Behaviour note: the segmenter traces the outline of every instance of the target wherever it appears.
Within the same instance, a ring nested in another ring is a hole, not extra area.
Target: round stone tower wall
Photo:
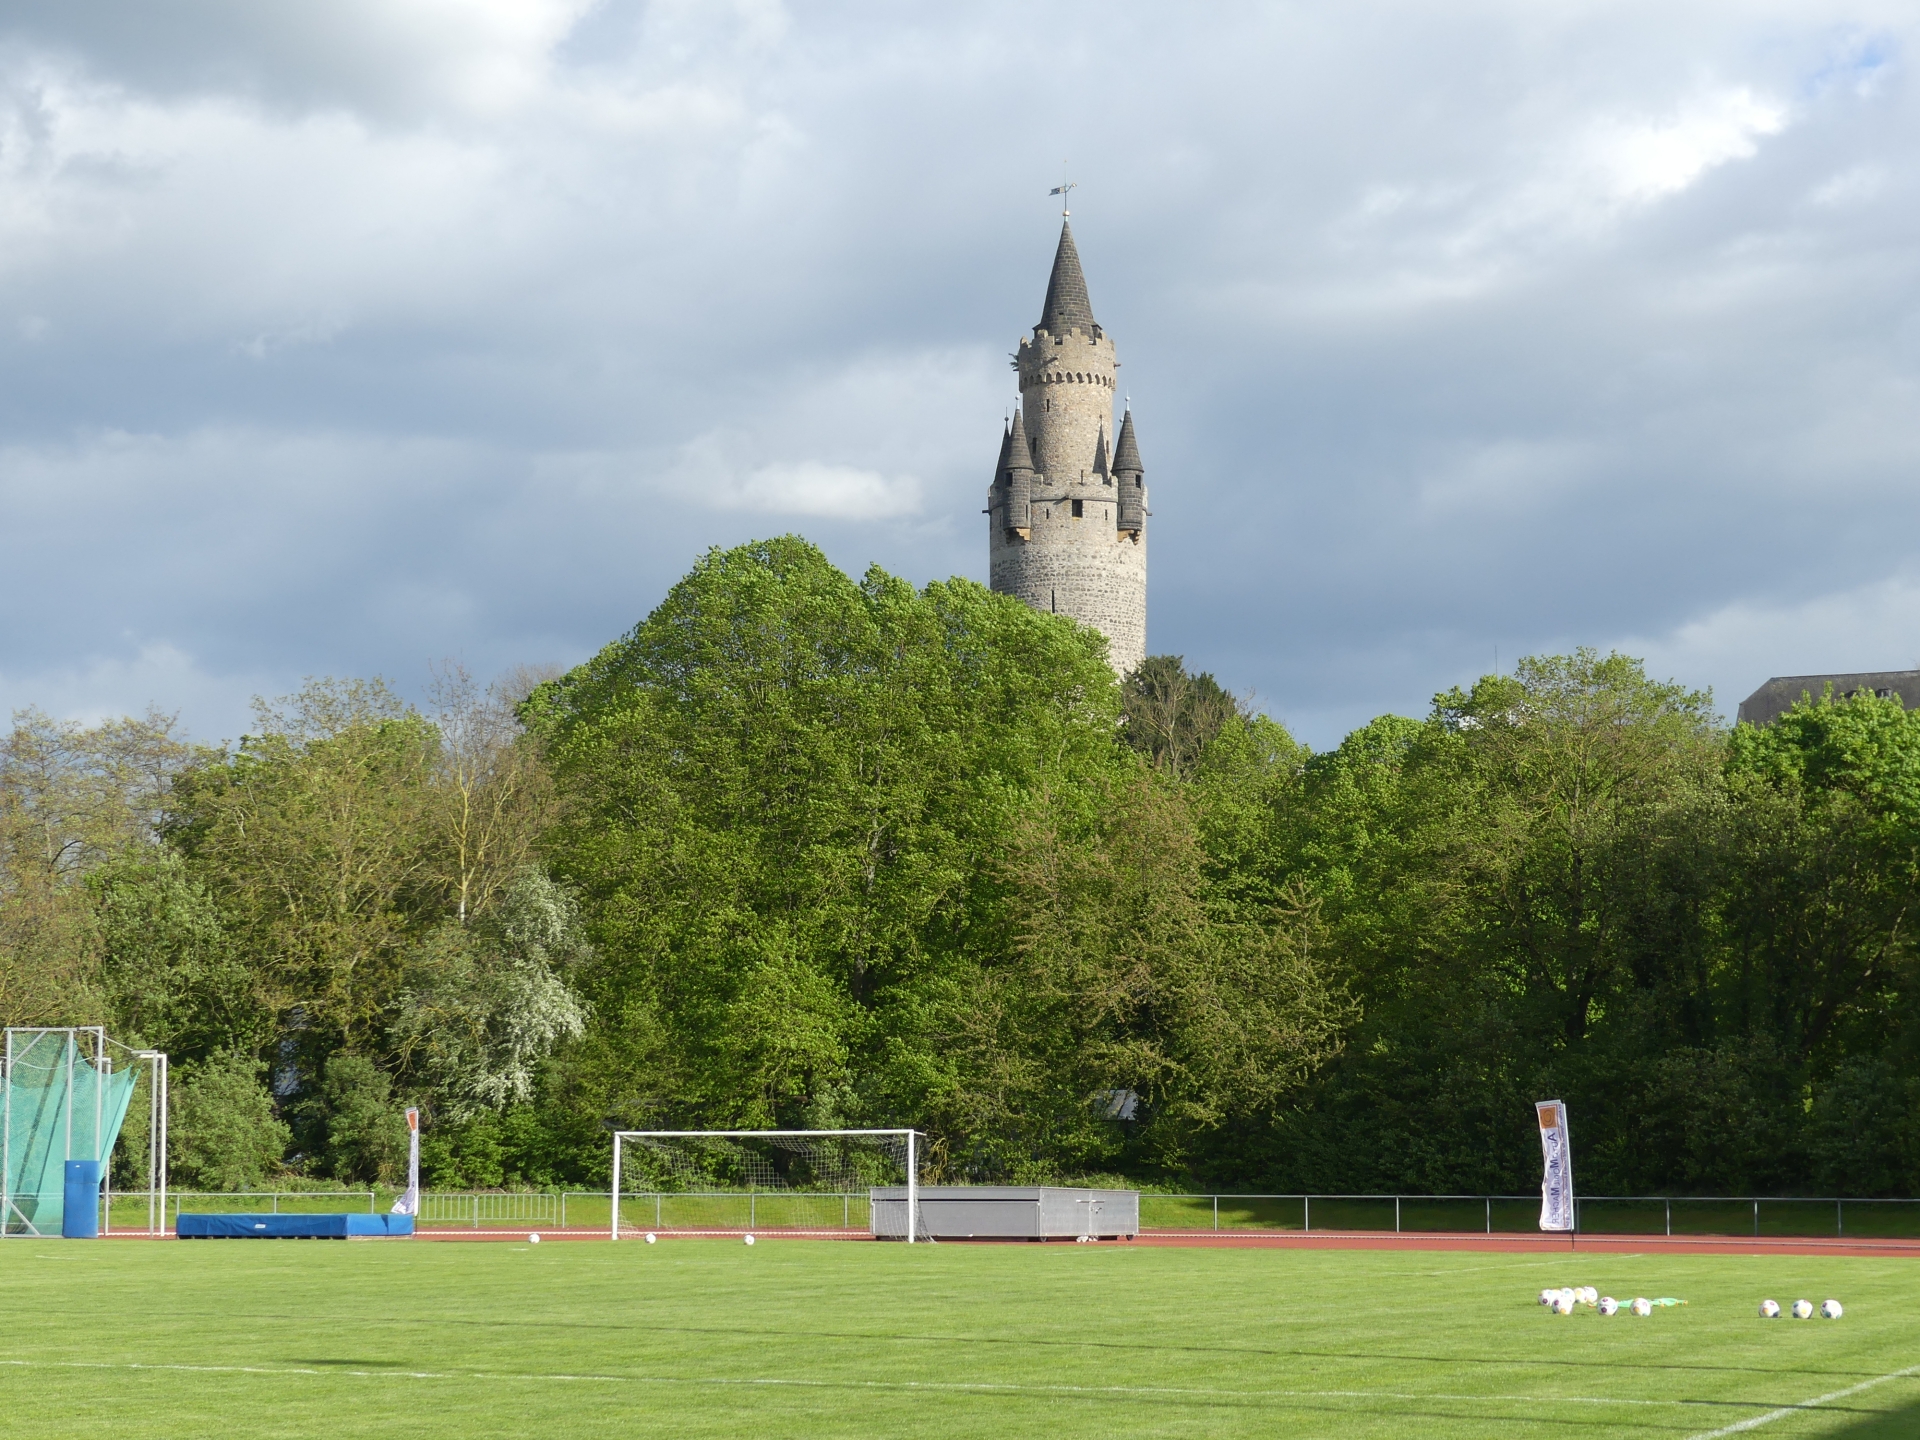
[[[1112,470],[1117,362],[1113,342],[1092,319],[1070,236],[1064,234],[1047,308],[1053,311],[1054,288],[1078,300],[1080,318],[1051,332],[1044,323],[1020,343],[1016,359],[1021,395],[1021,419],[1031,450],[1034,471],[1030,523],[1024,536],[1007,523],[1006,491],[997,483],[989,493],[990,585],[997,592],[1015,594],[1036,609],[1066,615],[1106,634],[1112,666],[1123,675],[1137,666],[1146,655],[1146,532],[1118,530],[1119,496]]]

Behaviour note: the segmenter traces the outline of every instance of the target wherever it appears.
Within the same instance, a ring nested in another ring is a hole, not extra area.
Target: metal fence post
[[[1395,1195],[1395,1232],[1400,1234],[1401,1228],[1401,1197]]]
[[[1836,1237],[1842,1237],[1844,1233],[1842,1208],[1843,1202],[1836,1198]]]
[[[1666,1235],[1670,1238],[1672,1234],[1671,1209],[1671,1198],[1669,1197],[1664,1201],[1665,1209],[1665,1215]]]
[[[1311,1228],[1310,1217],[1310,1196],[1303,1196],[1303,1233],[1310,1233]]]
[[[755,1228],[757,1223],[757,1193],[749,1191],[749,1230]]]
[[[1487,1197],[1486,1202],[1486,1234],[1491,1235],[1491,1197]]]
[[[850,1206],[851,1194],[843,1194],[843,1229],[850,1229]]]
[[[1213,1214],[1213,1228],[1216,1232],[1220,1229],[1219,1208],[1219,1196],[1215,1194],[1212,1198]]]
[[[1757,1238],[1759,1234],[1759,1202],[1757,1198],[1753,1202],[1753,1234]]]

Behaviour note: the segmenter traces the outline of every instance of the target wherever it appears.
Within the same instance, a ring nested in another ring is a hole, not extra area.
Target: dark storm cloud
[[[410,686],[443,654],[480,669],[585,656],[642,615],[705,546],[798,529],[855,571],[871,560],[919,580],[986,568],[979,507],[1011,381],[1004,357],[1037,314],[1056,223],[1042,195],[1068,159],[1095,311],[1116,337],[1154,491],[1150,640],[1254,692],[1316,744],[1529,649],[1620,644],[1730,703],[1770,673],[1919,662],[1920,277],[1908,12],[1874,5],[1422,6],[1163,7],[648,5],[419,0],[276,7],[199,3],[8,7],[0,23],[0,588],[0,701],[88,714],[160,703],[209,736],[236,732],[247,696],[317,672],[385,673]]]

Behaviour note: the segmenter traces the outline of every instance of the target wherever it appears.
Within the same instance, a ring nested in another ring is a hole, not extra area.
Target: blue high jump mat
[[[414,1232],[414,1216],[393,1214],[283,1214],[279,1215],[182,1213],[177,1217],[176,1232],[178,1238],[333,1239],[385,1238],[411,1236]]]

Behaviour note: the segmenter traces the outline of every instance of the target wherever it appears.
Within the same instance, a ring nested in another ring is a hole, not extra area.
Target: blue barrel
[[[98,1211],[102,1163],[90,1160],[67,1160],[65,1166],[62,1229],[63,1238],[97,1238],[99,1230]]]

